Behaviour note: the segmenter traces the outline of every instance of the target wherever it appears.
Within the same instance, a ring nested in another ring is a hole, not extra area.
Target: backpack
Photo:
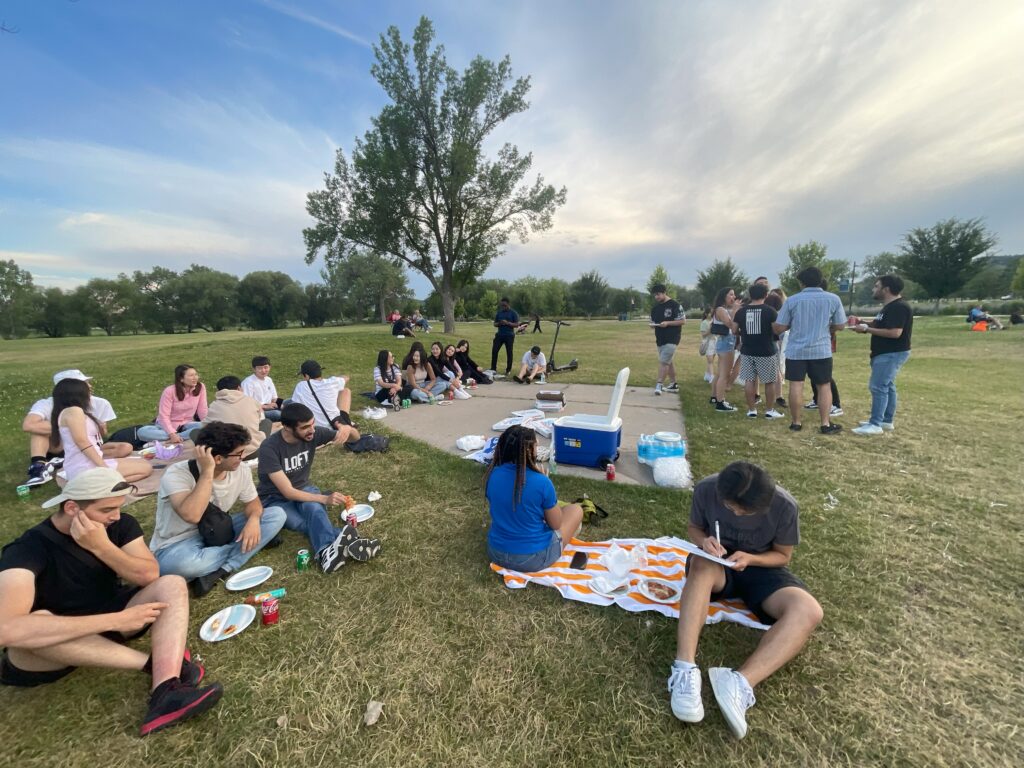
[[[206,547],[217,547],[226,545],[232,542],[235,538],[232,519],[229,515],[211,502],[207,507],[197,525],[198,531]],[[195,459],[187,461],[188,468],[194,479],[198,481],[200,473],[197,462]]]
[[[132,445],[133,450],[140,450],[145,446],[145,441],[139,439],[137,432],[140,427],[146,425],[138,425],[119,429],[107,438],[106,442],[124,442]]]
[[[383,453],[388,451],[390,440],[388,436],[369,434],[361,436],[359,440],[354,443],[345,443],[345,447],[354,453],[379,452]]]

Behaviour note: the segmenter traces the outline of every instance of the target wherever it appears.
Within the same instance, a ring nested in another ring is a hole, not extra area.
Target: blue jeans
[[[552,531],[551,538],[547,547],[534,553],[520,554],[503,552],[495,549],[488,544],[488,555],[491,561],[504,568],[527,573],[543,570],[553,564],[561,555],[563,548],[560,534],[556,531]]]
[[[307,536],[314,555],[333,542],[341,531],[331,523],[325,506],[318,502],[301,502],[288,500],[276,495],[271,495],[261,499],[265,507],[270,506],[282,508],[286,516],[284,528]],[[323,493],[314,485],[308,485],[298,490],[313,494]]]
[[[260,541],[253,550],[243,554],[241,541],[217,547],[206,547],[198,532],[189,538],[169,545],[154,553],[159,565],[161,575],[179,575],[188,580],[212,573],[219,569],[231,572],[236,571],[258,552],[281,530],[286,518],[285,511],[277,507],[266,507],[263,512],[260,523]],[[247,519],[243,512],[231,515],[235,537],[240,535]]]
[[[147,441],[165,441],[169,439],[170,435],[161,427],[154,423],[140,426],[137,431],[137,435],[140,440]],[[188,439],[191,431],[202,426],[201,422],[187,422],[178,432],[183,439]]]
[[[871,358],[871,370],[868,387],[872,397],[870,421],[871,425],[880,426],[884,423],[892,424],[897,405],[897,394],[894,382],[898,373],[910,355],[910,351],[883,353]]]
[[[277,409],[273,409],[271,410],[267,410],[263,412],[263,417],[273,422],[280,422],[281,415],[281,411]]]
[[[430,393],[436,397],[440,395],[449,388],[449,382],[444,379],[438,378],[432,387],[428,387]],[[410,398],[419,402],[429,402],[429,397],[418,389],[414,389],[410,394]]]

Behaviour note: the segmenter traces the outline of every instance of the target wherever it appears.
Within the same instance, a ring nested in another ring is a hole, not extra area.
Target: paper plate
[[[673,605],[679,601],[680,595],[680,589],[673,583],[660,579],[644,579],[639,582],[638,588],[639,592],[645,597],[655,602],[664,604]],[[650,590],[650,584],[660,584],[672,590],[672,595],[669,597],[659,597]]]
[[[358,504],[342,513],[342,517],[346,518],[348,514],[355,513],[357,523],[363,522],[374,516],[374,508],[367,504]]]
[[[614,599],[626,595],[629,590],[629,580],[616,583],[612,579],[596,576],[590,581],[590,589],[599,595]]]
[[[256,615],[256,610],[254,606],[243,604],[239,604],[225,608],[211,616],[206,620],[200,629],[200,637],[207,642],[217,642],[237,636],[251,624]]]
[[[234,574],[226,580],[225,585],[229,591],[240,591],[247,590],[264,582],[273,574],[273,569],[268,566],[259,566],[242,570]]]

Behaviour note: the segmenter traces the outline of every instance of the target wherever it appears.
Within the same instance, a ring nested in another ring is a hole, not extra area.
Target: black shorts
[[[731,568],[724,568],[726,582],[721,591],[715,592],[710,596],[710,602],[735,598],[742,599],[747,606],[763,624],[772,625],[776,619],[763,611],[762,605],[772,594],[786,587],[797,587],[809,592],[807,586],[786,567],[771,567],[749,566],[742,571],[736,571]]]
[[[32,687],[52,683],[66,676],[75,670],[75,666],[68,666],[56,670],[42,671],[29,671],[18,668],[10,661],[6,648],[0,656],[0,684],[21,687]],[[95,615],[118,612],[124,609],[132,598],[140,590],[137,588],[126,588],[118,592],[116,596],[99,610],[95,610]],[[126,636],[119,632],[113,631],[100,633],[103,637],[122,644],[130,640],[140,637],[149,631],[150,624],[130,636]]]
[[[806,360],[795,360],[787,358],[785,366],[785,377],[787,381],[801,382],[808,376],[814,386],[820,386],[829,383],[832,379],[833,359],[829,357],[820,359]]]

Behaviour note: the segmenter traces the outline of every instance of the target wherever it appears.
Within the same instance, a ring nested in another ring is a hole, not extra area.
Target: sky
[[[347,153],[388,100],[369,72],[378,36],[394,24],[408,41],[421,13],[431,18],[450,65],[461,71],[474,56],[510,57],[515,75],[531,77],[530,108],[498,127],[489,147],[509,141],[534,158],[532,173],[569,192],[550,230],[510,244],[487,272],[487,277],[555,276],[570,280],[596,268],[613,287],[642,286],[660,263],[676,283],[689,284],[716,258],[731,257],[749,276],[779,274],[789,246],[814,239],[827,245],[830,257],[854,260],[897,247],[904,232],[948,218],[983,218],[1004,253],[1024,253],[1024,8],[1019,0],[698,1],[522,0],[515,2],[363,2],[340,0],[176,0],[172,4],[123,0],[0,0],[0,88],[0,259],[13,259],[41,285],[71,287],[90,279],[159,266],[180,270],[195,262],[240,275],[256,269],[279,269],[306,283],[317,280],[321,264],[304,264],[305,194],[320,187],[339,147]],[[426,279],[409,274],[416,296],[430,292]]]

